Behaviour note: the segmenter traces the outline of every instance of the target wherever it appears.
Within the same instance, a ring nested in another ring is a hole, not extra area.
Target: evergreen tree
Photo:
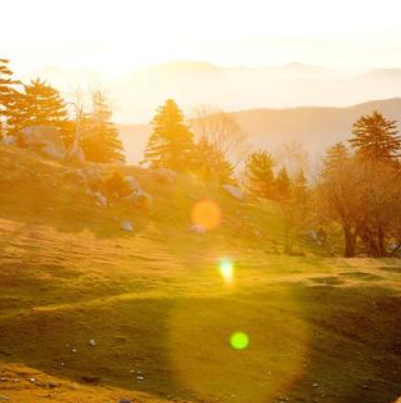
[[[65,130],[68,118],[66,105],[59,92],[50,85],[40,79],[32,80],[29,84],[24,85],[24,92],[20,93],[14,95],[9,107],[10,111],[9,115],[8,124],[10,127],[10,134],[16,134],[25,127],[34,126],[49,126],[57,128],[62,132]]]
[[[4,59],[0,59],[0,140],[4,133],[4,128],[6,124],[6,120],[9,115],[9,111],[8,109],[11,102],[16,93],[17,93],[15,87],[19,82],[13,79],[13,73],[8,66],[10,60]]]
[[[277,175],[276,182],[276,193],[279,199],[285,199],[289,197],[291,193],[291,188],[292,186],[291,179],[286,168],[284,167],[282,168],[281,168]]]
[[[232,165],[219,150],[211,144],[203,137],[196,146],[195,149],[195,154],[194,158],[195,166],[194,170],[198,177],[205,181],[212,182],[216,182],[222,184],[229,184],[235,182],[233,178],[234,170]]]
[[[339,167],[345,163],[350,157],[349,151],[343,142],[339,142],[329,148],[323,161],[323,170],[324,176],[333,172]]]
[[[269,153],[265,151],[258,151],[260,152],[255,152],[249,155],[246,162],[245,173],[247,185],[250,192],[255,196],[267,199],[273,199],[275,195],[275,190],[274,163],[273,159]]]
[[[401,147],[401,137],[398,135],[396,121],[388,120],[381,114],[375,111],[370,115],[362,116],[355,124],[352,132],[354,137],[349,140],[356,153],[356,155],[364,161],[368,161],[376,163],[379,162],[387,163],[396,161],[398,159]]]
[[[83,127],[83,138],[81,144],[87,160],[98,163],[121,162],[125,161],[124,150],[121,142],[118,136],[118,131],[116,125],[111,122],[112,112],[108,104],[106,96],[100,91],[95,91],[92,95],[93,111],[90,115],[84,116],[81,123]]]
[[[148,141],[145,152],[145,158],[144,162],[155,168],[161,167],[173,170],[179,172],[188,172],[193,166],[193,154],[194,148],[193,135],[184,122],[184,118],[183,114],[177,105],[173,100],[168,100],[164,105],[159,108],[152,122],[153,126],[153,131]]]

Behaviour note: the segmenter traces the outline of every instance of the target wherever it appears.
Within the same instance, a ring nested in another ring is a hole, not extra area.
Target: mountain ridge
[[[373,100],[345,107],[305,106],[290,108],[263,108],[238,110],[233,112],[244,131],[248,133],[250,144],[254,149],[263,148],[273,151],[288,142],[295,141],[307,144],[312,153],[321,153],[327,147],[337,141],[347,139],[351,132],[353,123],[362,115],[377,110],[381,112],[387,117],[401,122],[401,97],[379,100]],[[119,130],[127,153],[128,161],[132,163],[137,163],[141,160],[146,141],[151,131],[150,124],[143,123],[136,125],[119,124]]]

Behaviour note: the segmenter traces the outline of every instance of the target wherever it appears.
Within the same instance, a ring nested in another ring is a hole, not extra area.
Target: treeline
[[[342,229],[344,241],[344,256],[351,257],[359,253],[374,257],[395,256],[401,248],[401,141],[396,122],[387,119],[377,111],[362,117],[355,123],[349,142],[336,144],[328,150],[322,161],[321,168],[314,178],[299,164],[295,169],[283,160],[279,161],[265,150],[250,152],[246,136],[233,115],[209,106],[198,108],[188,121],[174,100],[169,100],[157,110],[152,122],[153,129],[146,146],[143,163],[152,168],[162,168],[181,173],[191,173],[205,181],[221,184],[235,184],[246,189],[248,194],[259,200],[270,200],[278,203],[281,209],[284,223],[286,253],[292,253],[294,243],[305,230],[312,227],[318,228],[321,233],[325,232],[323,228],[333,223]],[[116,125],[111,121],[112,113],[105,95],[100,91],[92,92],[92,111],[85,111],[78,96],[71,109],[58,91],[47,83],[38,79],[24,84],[15,79],[7,60],[0,59],[0,136],[16,136],[25,128],[31,126],[46,126],[57,127],[62,135],[66,146],[70,147],[78,141],[84,151],[86,160],[100,163],[124,161],[123,147],[118,137]]]
[[[353,134],[347,145],[342,143],[337,144],[329,149],[324,160],[324,166],[316,188],[318,198],[321,202],[322,211],[326,217],[340,224],[343,229],[345,244],[345,256],[354,257],[358,246],[366,255],[374,257],[394,256],[401,247],[401,138],[398,133],[396,122],[387,119],[377,111],[369,115],[361,117],[354,125]]]
[[[283,167],[276,173],[273,158],[266,152],[251,153],[246,165],[247,183],[251,193],[260,198],[280,201],[283,210],[286,236],[286,251],[291,252],[293,238],[312,225],[321,228],[330,223],[335,223],[342,227],[344,242],[344,256],[352,257],[359,253],[373,257],[396,256],[401,249],[401,138],[398,133],[396,122],[387,119],[380,113],[374,112],[369,115],[363,116],[354,124],[351,137],[347,143],[337,143],[328,150],[322,161],[322,167],[314,181],[308,181],[302,170],[291,177]]]
[[[164,168],[183,173],[192,173],[205,181],[230,184],[236,183],[235,168],[241,161],[244,153],[247,148],[246,136],[235,119],[233,115],[218,109],[207,106],[199,108],[195,111],[194,116],[187,123],[182,112],[174,100],[167,100],[163,106],[159,107],[152,121],[153,129],[146,146],[143,163],[153,168]]]
[[[344,235],[344,256],[351,257],[359,253],[374,257],[395,256],[401,247],[401,138],[398,133],[396,122],[389,120],[377,112],[361,117],[354,125],[351,137],[347,143],[338,143],[329,149],[323,159],[320,170],[313,180],[301,166],[290,172],[285,163],[277,164],[274,157],[265,150],[250,153],[246,145],[246,139],[231,115],[218,111],[208,110],[187,124],[181,111],[173,100],[169,100],[158,110],[153,122],[153,131],[147,143],[144,162],[155,168],[165,168],[180,172],[196,173],[203,180],[224,183],[236,183],[244,187],[250,195],[258,199],[275,201],[280,205],[284,223],[286,253],[291,253],[295,240],[310,227],[318,228],[322,234],[331,222],[341,227]],[[235,173],[235,167],[242,163],[242,174]]]
[[[69,103],[62,97],[59,91],[44,81],[37,79],[33,80],[28,83],[23,83],[15,78],[13,73],[9,66],[9,61],[5,59],[0,59],[0,138],[6,136],[17,137],[25,128],[35,126],[48,126],[59,130],[67,150],[77,137],[84,153],[87,161],[103,163],[107,162],[124,161],[123,147],[118,137],[117,127],[111,120],[112,112],[105,94],[99,90],[93,91],[91,95],[92,106],[90,111],[86,111],[79,96]]]

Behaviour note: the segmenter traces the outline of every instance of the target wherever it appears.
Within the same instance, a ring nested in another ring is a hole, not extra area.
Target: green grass
[[[71,168],[38,157],[22,150],[0,147],[0,254],[0,379],[0,394],[28,403],[54,402],[115,402],[124,397],[146,402],[170,400],[239,403],[291,402],[384,403],[395,401],[401,393],[401,300],[400,295],[401,265],[395,260],[325,258],[302,244],[305,257],[288,257],[281,254],[283,240],[279,212],[275,204],[257,205],[237,202],[218,188],[200,183],[184,175],[173,185],[161,184],[151,172],[137,168],[126,168],[155,199],[153,209],[147,213],[118,202],[108,208],[98,207],[68,173]],[[215,200],[223,212],[222,222],[217,229],[203,236],[190,233],[188,229],[193,204],[204,198]],[[232,282],[225,282],[218,269],[221,258],[232,259],[235,274]],[[231,347],[230,340],[235,332],[244,332],[249,338],[249,345],[240,351]],[[136,229],[132,234],[120,231],[120,221],[131,219]],[[32,375],[37,379],[36,385],[27,381]],[[89,339],[96,339],[96,348],[89,345]],[[57,382],[56,389],[49,386],[49,381]]]

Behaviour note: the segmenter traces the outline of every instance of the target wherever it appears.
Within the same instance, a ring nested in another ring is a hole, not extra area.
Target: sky
[[[174,60],[204,60],[223,66],[245,66],[254,67],[278,65],[294,62],[346,69],[388,67],[401,67],[401,2],[397,0],[365,1],[355,0],[143,0],[12,0],[0,5],[0,57],[12,59],[14,71],[22,74],[48,67],[76,70],[91,70],[111,75],[125,74],[152,65]]]

